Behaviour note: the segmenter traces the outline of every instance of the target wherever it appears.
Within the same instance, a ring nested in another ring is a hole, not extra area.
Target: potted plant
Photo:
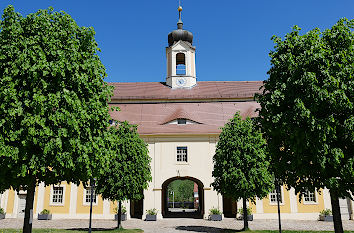
[[[319,220],[322,221],[333,221],[333,217],[332,212],[330,209],[325,209],[321,211],[319,216]]]
[[[50,220],[52,219],[52,215],[49,210],[45,209],[43,209],[38,215],[38,220]]]
[[[146,221],[155,221],[157,220],[156,215],[157,217],[157,211],[154,207],[153,209],[147,210],[146,213]]]
[[[247,215],[248,221],[253,221],[253,216],[252,211],[248,206],[247,209]],[[243,208],[242,208],[238,209],[238,211],[239,217],[236,219],[243,220]]]
[[[221,221],[222,219],[222,212],[218,209],[213,207],[213,208],[209,210],[209,220],[214,221]]]
[[[127,219],[127,211],[125,206],[122,206],[121,211],[121,221],[126,221]],[[114,208],[115,216],[115,221],[118,221],[118,208],[116,207]]]
[[[5,218],[6,213],[5,213],[3,208],[0,208],[0,220],[2,219],[6,219]]]

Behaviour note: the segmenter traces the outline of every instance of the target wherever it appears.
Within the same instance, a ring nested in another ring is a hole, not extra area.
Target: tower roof
[[[168,40],[169,46],[173,45],[176,42],[180,41],[180,40],[188,42],[191,44],[193,43],[193,35],[192,33],[188,31],[183,29],[183,23],[181,17],[182,8],[180,5],[178,9],[179,13],[179,20],[177,24],[177,30],[172,31],[168,36]]]

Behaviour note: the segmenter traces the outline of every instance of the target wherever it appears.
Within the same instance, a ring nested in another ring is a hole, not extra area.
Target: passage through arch
[[[164,218],[203,218],[204,212],[204,187],[203,183],[199,180],[195,178],[191,177],[174,177],[165,181],[162,185],[162,214]]]

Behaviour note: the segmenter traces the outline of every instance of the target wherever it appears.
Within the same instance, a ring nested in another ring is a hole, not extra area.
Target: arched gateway
[[[173,177],[165,181],[162,185],[162,196],[161,194],[162,200],[162,214],[163,218],[203,218],[204,212],[205,212],[204,207],[204,187],[203,183],[199,180],[195,178],[186,176],[188,177]],[[180,180],[189,180],[194,182],[194,200],[188,203],[182,203],[178,202],[174,203],[174,200],[171,200],[168,189],[169,185],[173,182]]]

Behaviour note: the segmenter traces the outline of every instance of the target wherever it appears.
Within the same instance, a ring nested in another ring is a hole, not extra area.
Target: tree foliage
[[[267,159],[266,146],[266,142],[263,138],[259,129],[252,120],[248,117],[243,121],[237,112],[231,120],[222,128],[216,148],[216,152],[213,158],[214,168],[212,174],[215,179],[211,185],[220,193],[235,200],[243,199],[243,203],[244,215],[247,216],[246,200],[248,199],[254,202],[256,197],[263,198],[270,192],[273,187],[273,175],[268,171],[269,163]],[[248,218],[244,217],[244,229],[248,229]]]
[[[263,95],[259,96],[261,123],[267,136],[274,172],[286,183],[295,188],[297,192],[304,192],[309,189],[326,187],[341,197],[350,196],[349,191],[354,192],[354,65],[354,35],[352,30],[354,21],[342,19],[337,24],[321,33],[319,29],[315,29],[304,35],[299,35],[300,28],[295,26],[291,33],[287,34],[284,40],[278,37],[273,37],[275,44],[275,50],[270,53],[272,67],[269,71],[269,79],[265,81]]]
[[[194,193],[194,182],[190,180],[175,180],[168,185],[168,190],[169,200],[172,201],[174,197],[174,201],[176,202],[184,202],[193,201]],[[171,194],[171,192],[174,192],[174,194]]]
[[[88,180],[93,174],[106,152],[104,145],[103,134],[109,125],[109,110],[107,102],[112,94],[112,89],[102,80],[106,76],[105,69],[97,54],[99,50],[94,37],[95,33],[93,28],[79,27],[69,15],[63,12],[54,12],[52,8],[38,11],[25,17],[16,12],[13,7],[9,5],[4,11],[0,25],[0,160],[0,186],[2,190],[11,186],[16,189],[27,189],[32,187],[33,193],[35,184],[43,181],[46,185],[55,184],[64,180],[77,183]],[[29,215],[29,209],[34,205],[27,202],[25,220]],[[32,196],[29,192],[27,197]]]
[[[146,143],[139,136],[137,132],[137,126],[129,124],[129,123],[125,121],[123,122],[119,122],[119,126],[117,128],[111,127],[106,138],[106,142],[109,152],[109,157],[105,166],[101,167],[101,171],[97,181],[97,192],[101,194],[103,198],[112,200],[121,201],[130,199],[135,200],[141,199],[143,195],[142,191],[148,187],[148,182],[152,180],[150,165],[151,158],[149,157]]]
[[[231,197],[235,200],[242,198],[249,199],[255,201],[256,197],[262,198],[266,196],[273,187],[273,180],[272,176],[268,171],[269,162],[267,161],[266,150],[266,142],[263,138],[261,132],[256,127],[251,119],[247,117],[244,121],[237,112],[231,120],[223,127],[216,148],[216,152],[213,158],[214,168],[212,174],[215,179],[212,185],[218,192],[226,196]]]
[[[317,28],[303,35],[300,35],[300,28],[295,26],[292,32],[288,33],[283,40],[279,37],[274,36],[275,48],[270,54],[271,60],[271,68],[268,73],[270,78],[264,82],[263,94],[258,97],[261,105],[260,118],[269,146],[273,170],[277,177],[295,189],[297,193],[303,193],[308,190],[312,190],[327,187],[330,191],[332,197],[350,197],[350,192],[354,193],[354,65],[354,47],[353,20],[341,19],[333,27],[322,32]]]

